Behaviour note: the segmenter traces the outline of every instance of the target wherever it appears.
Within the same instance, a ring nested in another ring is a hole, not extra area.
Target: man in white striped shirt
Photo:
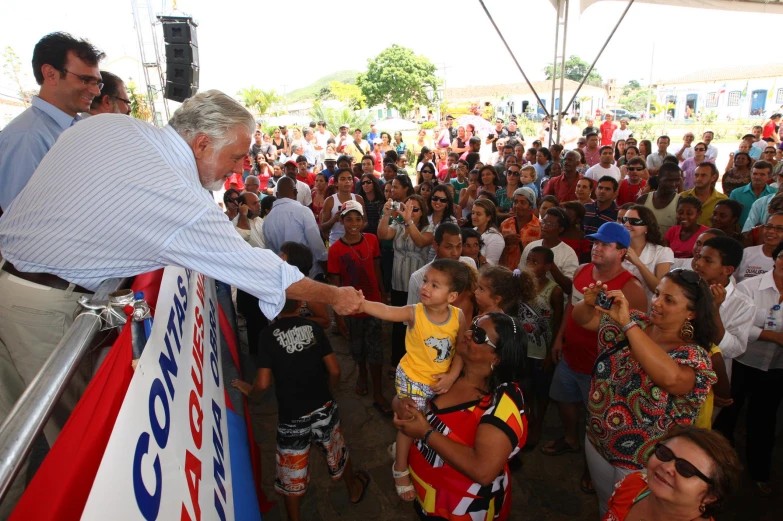
[[[169,265],[183,266],[237,287],[257,297],[262,311],[270,319],[276,316],[288,298],[328,303],[341,315],[356,313],[363,297],[352,287],[339,288],[307,279],[269,250],[251,247],[239,235],[207,190],[219,190],[229,175],[240,172],[256,124],[247,110],[225,94],[211,89],[185,101],[162,130],[124,115],[106,114],[89,118],[62,133],[36,170],[24,190],[13,201],[0,221],[0,252],[5,261],[0,271],[0,408],[1,422],[70,325],[79,295],[94,291],[105,278],[133,276]],[[51,442],[58,430],[46,432]]]

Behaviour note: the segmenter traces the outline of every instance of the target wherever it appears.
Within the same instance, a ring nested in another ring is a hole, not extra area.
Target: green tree
[[[369,59],[367,71],[357,76],[357,84],[370,107],[384,103],[388,106],[395,108],[403,114],[410,113],[415,105],[428,105],[430,101],[427,92],[435,92],[440,82],[435,73],[437,68],[426,57],[414,54],[412,50],[395,44],[383,51],[373,59]]]
[[[131,115],[137,119],[148,122],[153,122],[151,105],[147,97],[137,91],[137,86],[135,82],[129,81],[126,86],[128,95],[131,102]]]
[[[366,98],[362,91],[357,85],[344,83],[336,81],[330,81],[328,88],[332,97],[344,103],[350,108],[354,110],[359,110],[366,107]]]
[[[646,110],[648,99],[654,100],[655,96],[651,89],[645,88],[640,88],[636,89],[628,89],[627,91],[624,89],[623,93],[619,98],[618,102],[620,106],[632,112],[641,112]]]
[[[245,107],[254,111],[260,116],[265,114],[276,104],[282,101],[282,97],[276,94],[275,90],[265,91],[252,85],[248,88],[241,89],[237,93]]]
[[[25,75],[22,70],[22,62],[11,46],[7,46],[3,53],[5,75],[14,82],[19,97],[25,107],[29,106],[32,96],[35,92],[24,89]]]
[[[361,112],[357,112],[349,108],[340,109],[324,108],[319,102],[315,102],[309,114],[312,120],[317,121],[322,120],[326,122],[326,127],[335,134],[338,134],[340,125],[347,124],[351,130],[357,128],[365,129],[369,128],[372,118],[370,114],[365,114]]]
[[[565,77],[574,81],[581,82],[585,76],[590,66],[591,65],[575,55],[571,55],[565,62]],[[559,62],[556,68],[551,64],[547,65],[543,70],[547,80],[553,79],[553,71],[556,71],[556,79],[562,76]],[[592,85],[602,86],[602,78],[595,68],[593,69],[587,79],[586,83]]]

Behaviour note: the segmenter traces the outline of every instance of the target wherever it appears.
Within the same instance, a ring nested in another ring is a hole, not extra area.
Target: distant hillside
[[[286,96],[288,104],[307,99],[314,99],[321,89],[328,86],[331,81],[336,81],[351,84],[355,84],[358,71],[338,71],[321,78],[309,85],[289,92]]]

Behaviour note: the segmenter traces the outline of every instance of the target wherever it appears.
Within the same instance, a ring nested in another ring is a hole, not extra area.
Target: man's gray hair
[[[251,182],[260,184],[259,178],[256,176],[252,175],[248,175],[248,176],[245,180],[245,184],[251,183]]]
[[[292,152],[297,152],[295,151],[303,150],[303,145],[299,144],[297,144],[292,147]]]
[[[207,90],[185,100],[172,116],[169,123],[186,142],[190,143],[199,134],[205,134],[215,141],[212,147],[219,149],[231,143],[233,138],[228,135],[238,126],[246,128],[248,137],[252,135],[256,129],[256,124],[252,116],[245,108],[232,98],[218,90]]]

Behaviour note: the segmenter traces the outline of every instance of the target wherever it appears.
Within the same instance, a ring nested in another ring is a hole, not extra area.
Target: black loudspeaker
[[[162,25],[165,45],[166,67],[166,83],[164,91],[164,97],[173,101],[181,102],[197,93],[199,84],[199,65],[198,46],[196,30],[197,24],[189,17],[159,16]]]

